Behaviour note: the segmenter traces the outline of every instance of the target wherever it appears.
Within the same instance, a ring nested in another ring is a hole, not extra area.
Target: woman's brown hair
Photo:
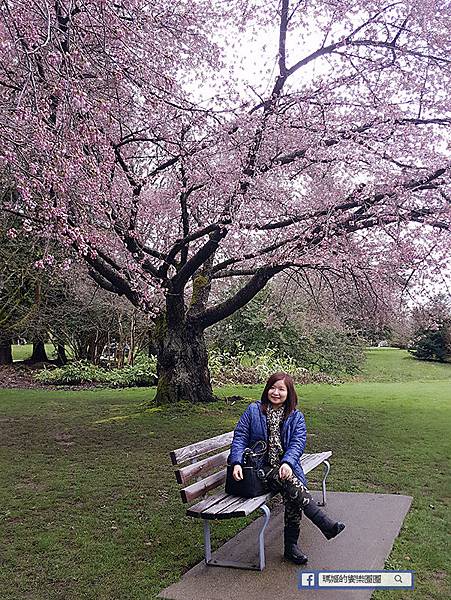
[[[270,376],[266,384],[261,397],[262,411],[265,415],[269,404],[268,391],[277,381],[283,380],[287,388],[287,398],[284,404],[284,420],[295,410],[298,401],[293,379],[289,374],[282,372],[277,372]]]

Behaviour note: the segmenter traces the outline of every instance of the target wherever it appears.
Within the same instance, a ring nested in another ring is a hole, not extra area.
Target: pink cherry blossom
[[[0,155],[3,189],[1,207],[23,221],[27,230],[72,247],[89,266],[91,275],[105,288],[125,296],[143,310],[171,315],[168,326],[204,328],[227,316],[251,299],[271,277],[285,268],[320,269],[352,264],[367,268],[412,268],[440,271],[449,261],[451,212],[449,183],[450,73],[449,16],[434,0],[360,0],[351,3],[321,0],[304,3],[286,0],[276,2],[201,0],[173,3],[139,0],[88,2],[84,0],[35,3],[3,1],[0,10],[0,98],[2,117]],[[219,301],[219,292],[230,279],[236,284],[228,302]],[[254,63],[254,72],[244,72],[240,65]]]

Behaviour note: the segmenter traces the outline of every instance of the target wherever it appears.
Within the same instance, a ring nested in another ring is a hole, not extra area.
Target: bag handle
[[[266,442],[263,440],[258,440],[254,445],[251,450],[255,456],[260,456],[266,452],[267,446]],[[262,449],[260,451],[256,451],[260,443],[262,445]]]

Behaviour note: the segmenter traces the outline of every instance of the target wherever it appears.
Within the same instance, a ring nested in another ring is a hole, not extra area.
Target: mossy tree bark
[[[33,346],[32,355],[30,359],[29,358],[30,362],[47,362],[48,358],[46,352],[44,342],[40,340],[33,341]]]
[[[0,365],[8,365],[13,363],[11,339],[0,339]]]
[[[177,328],[167,328],[163,335],[159,336],[157,353],[158,365],[158,385],[156,399],[157,404],[166,404],[176,401],[185,400],[193,403],[208,402],[215,400],[211,384],[208,366],[208,355],[203,331],[189,325],[185,325]]]
[[[65,348],[64,344],[60,343],[57,343],[57,364],[62,366],[67,364],[67,357]]]

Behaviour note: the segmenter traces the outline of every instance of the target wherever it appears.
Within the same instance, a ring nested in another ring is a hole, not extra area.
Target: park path
[[[302,522],[300,545],[309,557],[309,563],[301,568],[283,560],[281,556],[282,546],[283,512],[281,504],[274,508],[266,534],[266,556],[267,566],[263,572],[248,571],[218,567],[208,567],[202,562],[191,569],[179,581],[161,592],[160,597],[169,600],[289,600],[301,597],[310,600],[335,600],[340,597],[349,600],[368,600],[372,594],[373,589],[345,590],[298,590],[297,583],[300,570],[307,572],[318,570],[379,570],[384,568],[384,563],[389,554],[412,502],[411,496],[388,494],[332,492],[328,494],[327,512],[333,517],[346,523],[346,530],[335,539],[328,542],[314,525],[305,516]],[[257,537],[260,526],[259,518],[221,547],[216,554],[216,558],[247,561],[257,560]],[[319,500],[318,493],[313,496]]]

